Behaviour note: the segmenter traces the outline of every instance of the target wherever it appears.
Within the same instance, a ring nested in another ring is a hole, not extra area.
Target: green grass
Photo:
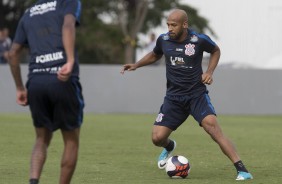
[[[176,184],[180,183],[199,184],[230,184],[235,183],[235,169],[231,163],[222,153],[218,147],[191,117],[171,136],[177,141],[178,146],[174,154],[179,154],[185,156],[189,159],[192,166],[191,172],[187,179],[169,179],[165,172],[157,168],[156,161],[161,149],[153,146],[151,142],[151,130],[155,115],[92,114],[87,114],[81,131],[81,142],[79,159],[72,184]],[[255,179],[243,183],[268,184],[282,184],[282,163],[281,159],[282,143],[282,116],[219,116],[219,121],[225,134],[234,142],[242,159],[247,167],[252,173]],[[34,140],[34,133],[30,116],[26,114],[0,114],[0,184],[21,184],[28,183],[28,175],[30,154]],[[54,184],[58,183],[61,155],[63,147],[60,132],[56,131],[54,135],[41,179],[41,184]]]

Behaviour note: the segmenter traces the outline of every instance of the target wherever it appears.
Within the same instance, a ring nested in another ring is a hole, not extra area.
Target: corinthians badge
[[[189,44],[191,43],[185,45],[186,50],[185,51],[185,55],[191,56],[195,54],[195,45],[193,44]]]

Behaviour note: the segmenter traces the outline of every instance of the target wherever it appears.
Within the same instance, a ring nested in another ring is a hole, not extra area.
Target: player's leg
[[[47,150],[49,145],[52,138],[52,131],[46,128],[35,128],[36,136],[36,140],[33,149],[31,158],[30,169],[30,180],[35,182],[39,180],[47,155]]]
[[[152,135],[152,141],[155,146],[162,147],[166,147],[169,143],[170,142],[168,138],[172,132],[174,130],[171,130],[171,129],[164,126],[153,125],[155,126],[153,126]]]
[[[238,175],[239,176],[241,172],[246,173],[243,178],[245,178],[242,180],[248,179],[252,179],[252,176],[248,172],[241,160],[233,144],[223,133],[217,121],[216,114],[214,109],[211,103],[209,98],[208,93],[204,93],[204,94],[196,98],[191,101],[191,111],[193,116],[204,129],[219,146],[224,154],[230,159],[236,168]]]
[[[78,157],[79,145],[80,128],[82,124],[83,118],[83,111],[84,103],[82,94],[82,90],[81,86],[79,82],[76,78],[70,78],[67,82],[62,82],[57,79],[51,87],[57,90],[53,91],[54,101],[58,101],[61,103],[56,103],[54,107],[54,121],[58,126],[61,130],[62,136],[64,143],[64,148],[61,160],[60,184],[69,184],[71,180],[75,170]]]
[[[29,105],[33,121],[33,124],[35,128],[36,138],[32,153],[30,165],[30,184],[37,184],[41,174],[47,154],[47,149],[51,141],[53,132],[52,131],[53,127],[52,126],[52,108],[48,100],[46,100],[46,94],[49,90],[45,86],[52,86],[45,83],[50,80],[46,80],[46,75],[38,75],[38,76],[30,78],[27,83],[28,97]]]
[[[240,160],[240,158],[237,153],[235,147],[232,143],[223,133],[217,121],[217,119],[215,115],[207,115],[203,120],[201,124],[204,129],[211,137],[220,147],[224,154],[234,163]]]
[[[152,140],[153,144],[159,147],[163,147],[164,148],[160,155],[159,156],[157,166],[158,164],[159,169],[164,169],[166,165],[166,163],[168,159],[171,155],[173,150],[176,148],[176,142],[170,139],[169,140],[169,135],[171,134],[173,130],[164,126],[153,125],[152,138]]]
[[[171,155],[173,151],[176,147],[176,142],[173,140],[169,139],[170,134],[180,126],[185,120],[188,116],[188,113],[183,112],[183,106],[182,102],[179,98],[166,96],[163,104],[161,107],[160,112],[157,117],[153,127],[152,136],[152,141],[156,146],[164,148],[161,153],[158,159],[158,166],[160,169],[164,169],[166,165],[166,163],[168,159]]]
[[[219,146],[224,154],[230,159],[236,168],[238,175],[236,180],[243,180],[250,179],[254,178],[252,176],[245,167],[236,151],[235,147],[231,141],[224,135],[217,121],[217,119],[215,115],[207,115],[203,120],[201,124],[204,129]]]
[[[67,130],[62,130],[62,134],[64,142],[64,150],[61,161],[61,169],[60,180],[60,184],[69,184],[74,173],[78,157],[79,146],[79,142],[80,128],[75,128],[77,129],[65,131]]]

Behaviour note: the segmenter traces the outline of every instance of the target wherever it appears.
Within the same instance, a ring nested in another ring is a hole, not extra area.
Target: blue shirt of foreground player
[[[80,22],[81,6],[80,0],[72,0],[68,1],[64,0],[40,0],[26,11],[19,23],[14,40],[14,42],[22,45],[26,43],[29,47],[30,51],[29,74],[29,78],[34,75],[41,74],[57,74],[63,64],[64,65],[66,62],[66,55],[63,44],[62,37],[62,33],[63,17],[68,14],[72,14],[76,18],[77,26]],[[73,67],[72,76],[78,77],[79,73],[78,59],[76,54],[75,58],[75,62]],[[59,17],[55,19],[54,17]]]
[[[206,86],[201,82],[203,73],[202,66],[203,52],[211,53],[217,45],[205,34],[200,34],[188,29],[188,34],[186,39],[182,42],[178,42],[174,40],[170,39],[169,34],[163,34],[158,37],[154,50],[153,50],[155,54],[165,56],[166,67],[167,89],[166,95],[182,95],[197,96],[201,94],[206,91]]]

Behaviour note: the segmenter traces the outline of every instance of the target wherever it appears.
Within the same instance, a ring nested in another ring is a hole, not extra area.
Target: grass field
[[[187,179],[170,179],[163,170],[157,169],[156,160],[162,149],[153,146],[151,142],[151,130],[155,115],[92,114],[87,114],[81,131],[81,142],[79,160],[72,184],[176,184],[180,183],[199,184],[226,184],[239,183],[235,179],[235,169],[231,163],[221,152],[217,146],[191,117],[171,137],[177,141],[178,146],[174,154],[179,154],[187,157],[192,165],[191,172]],[[245,181],[242,183],[269,184],[282,184],[282,158],[281,154],[282,148],[282,116],[219,116],[220,123],[225,133],[235,144],[242,159],[247,167],[252,173],[255,179],[250,181]],[[28,183],[29,158],[34,140],[34,133],[30,116],[26,114],[0,114],[0,184],[23,184]],[[55,132],[53,140],[49,149],[49,155],[41,179],[41,184],[54,184],[58,183],[62,145],[60,132]]]

